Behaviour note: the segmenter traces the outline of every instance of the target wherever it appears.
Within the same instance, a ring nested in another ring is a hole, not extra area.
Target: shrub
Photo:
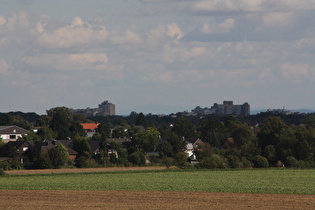
[[[256,155],[253,160],[254,166],[254,167],[259,168],[265,168],[269,166],[268,161],[266,158],[260,155]]]
[[[282,161],[278,160],[276,163],[276,167],[284,167],[284,163],[283,165]]]
[[[298,164],[298,161],[295,157],[291,156],[289,156],[286,158],[286,162],[285,162],[287,167],[296,167],[300,164]]]
[[[184,168],[184,167],[187,162],[187,156],[185,152],[180,152],[176,153],[176,154],[174,158],[174,162],[176,166],[180,168]]]
[[[252,167],[252,163],[245,157],[242,157],[241,160],[241,167],[244,168],[251,168]]]
[[[174,163],[174,159],[169,157],[167,157],[163,159],[163,164],[169,169]]]
[[[129,162],[133,164],[134,165],[139,165],[137,166],[145,165],[146,161],[145,157],[143,153],[139,151],[137,151],[133,152],[132,154],[130,154],[129,158]]]
[[[95,168],[99,166],[94,159],[88,158],[84,157],[86,156],[82,156],[76,159],[76,166],[80,168]]]
[[[211,154],[210,157],[207,157],[202,160],[196,167],[212,169],[217,168],[226,168],[228,166],[227,161],[225,158],[219,155],[215,154]]]
[[[228,165],[232,168],[241,168],[242,165],[240,161],[239,157],[238,157],[234,155],[228,155],[227,157]]]
[[[5,171],[3,170],[5,169],[0,168],[0,176],[2,176],[6,175]]]

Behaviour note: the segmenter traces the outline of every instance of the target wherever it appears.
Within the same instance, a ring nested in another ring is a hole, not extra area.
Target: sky
[[[132,111],[154,113],[181,111],[193,109],[197,106],[210,107],[215,103],[221,103],[225,100],[232,100],[236,104],[250,103],[251,109],[284,108],[289,109],[315,109],[315,0],[140,0],[0,0],[0,112],[19,111],[43,114],[51,108],[61,106],[72,108],[95,108],[102,102],[106,100],[116,105],[116,114],[128,114]]]

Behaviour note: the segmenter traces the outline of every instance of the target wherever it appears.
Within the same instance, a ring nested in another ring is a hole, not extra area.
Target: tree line
[[[3,144],[0,148],[0,156],[7,156],[10,150],[12,159],[2,164],[12,168],[55,168],[62,167],[66,164],[81,167],[132,166],[132,165],[161,164],[168,166],[175,165],[181,168],[235,168],[266,167],[287,167],[308,168],[315,167],[315,114],[276,115],[268,112],[245,117],[209,115],[205,116],[184,116],[180,113],[162,116],[132,112],[129,116],[88,117],[82,114],[75,114],[66,107],[58,107],[48,110],[46,115],[38,116],[31,115],[32,122],[21,115],[0,114],[0,125],[7,125],[14,124],[27,129],[36,126],[40,127],[37,133],[31,132],[19,140],[35,142],[34,147],[25,152],[26,160],[22,165],[16,161],[16,154]],[[47,152],[39,151],[36,145],[48,140],[54,139],[64,140],[69,139],[73,140],[72,149],[78,152],[75,162],[68,161],[66,149],[61,145]],[[95,122],[100,123],[94,135],[88,138],[80,123]],[[192,156],[187,156],[187,143],[193,143],[199,138],[203,143],[195,147]],[[107,141],[111,138],[125,138],[130,140],[122,144]],[[99,147],[97,154],[93,153],[91,146],[92,141],[97,142]],[[57,161],[57,157],[64,157]],[[193,160],[197,164],[190,164]]]

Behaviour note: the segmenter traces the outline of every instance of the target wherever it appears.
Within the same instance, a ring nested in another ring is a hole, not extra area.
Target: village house
[[[81,125],[83,128],[86,134],[86,137],[92,137],[96,132],[97,127],[101,124],[99,123],[81,123]]]
[[[11,125],[13,126],[0,126],[0,137],[4,143],[7,143],[11,141],[17,141],[18,139],[23,137],[23,135],[27,135],[29,131],[23,128],[19,127],[15,125]]]

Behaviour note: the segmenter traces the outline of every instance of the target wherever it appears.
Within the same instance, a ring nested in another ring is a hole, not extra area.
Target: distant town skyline
[[[248,102],[251,106],[251,110],[262,109],[315,109],[315,62],[314,58],[315,40],[315,22],[314,18],[315,0],[293,0],[287,1],[245,0],[233,1],[227,0],[197,1],[177,0],[135,0],[131,1],[119,0],[112,1],[58,0],[1,0],[0,8],[0,112],[18,111],[45,114],[48,109],[60,106],[72,108],[91,107],[106,99],[116,104],[116,114],[128,114],[132,111],[148,113],[169,113],[192,109],[197,106],[208,107],[217,102],[231,100],[238,104]]]

